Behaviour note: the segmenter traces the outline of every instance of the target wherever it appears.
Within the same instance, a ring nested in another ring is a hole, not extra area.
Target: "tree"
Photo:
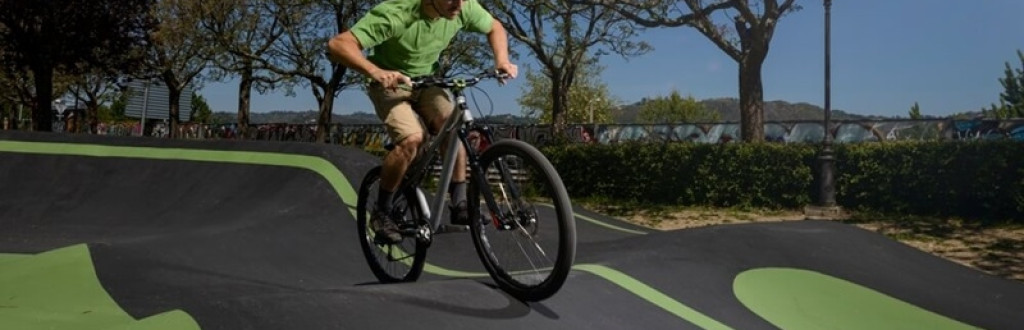
[[[607,86],[597,78],[604,69],[592,61],[578,69],[574,83],[567,94],[569,103],[563,114],[566,123],[612,123],[612,110],[617,102],[610,94]],[[523,109],[523,115],[534,119],[543,124],[552,124],[554,109],[551,90],[551,80],[527,66],[525,72],[526,84],[522,87],[523,91],[518,101]]]
[[[922,119],[923,117],[920,111],[920,109],[919,105],[916,101],[913,106],[911,108],[909,112],[909,115],[910,119]]]
[[[219,50],[213,60],[218,70],[213,73],[215,78],[237,75],[239,79],[237,119],[239,136],[245,136],[249,126],[251,93],[254,88],[261,93],[275,88],[277,83],[289,77],[272,74],[264,67],[264,62],[260,61],[283,34],[285,29],[275,17],[275,3],[270,0],[208,0],[203,3],[201,24],[208,42],[217,46]]]
[[[203,96],[197,93],[192,94],[191,104],[192,112],[190,115],[190,122],[198,122],[202,123],[209,124],[213,113],[211,109]]]
[[[296,84],[310,88],[319,105],[316,136],[318,142],[326,141],[333,110],[334,102],[340,91],[353,86],[360,86],[364,79],[340,63],[331,63],[325,55],[325,46],[330,38],[347,29],[375,3],[369,1],[351,0],[310,0],[298,2],[291,0],[274,0],[274,16],[284,28],[285,34],[275,42],[264,57],[258,59],[259,64],[274,73],[282,76],[299,78],[298,83],[289,82],[284,87],[291,94],[291,88]]]
[[[123,121],[127,119],[126,112],[128,99],[130,95],[130,91],[127,89],[121,89],[116,95],[113,99],[109,106],[109,112],[110,118],[107,120],[114,121]]]
[[[683,98],[677,90],[673,90],[668,96],[658,97],[651,99],[644,99],[640,105],[639,120],[644,123],[683,123],[706,122],[715,122],[720,119],[720,115],[716,112],[705,109],[703,105],[692,96],[688,96]]]
[[[580,0],[614,9],[620,14],[645,27],[674,27],[689,26],[695,28],[739,64],[739,90],[741,121],[741,132],[743,141],[764,141],[764,114],[763,87],[761,74],[763,64],[768,54],[769,46],[779,19],[786,14],[800,9],[799,5],[794,4],[795,0],[725,1],[713,1],[705,5],[703,0]],[[733,20],[727,23],[715,23],[711,14],[724,9]],[[680,8],[680,4],[686,6],[685,10]]]
[[[615,53],[627,58],[643,54],[652,49],[647,43],[633,41],[639,30],[635,25],[611,9],[580,3],[574,0],[539,1],[535,0],[488,0],[483,2],[491,8],[496,19],[500,20],[514,39],[525,46],[539,62],[542,74],[550,81],[551,118],[553,134],[560,135],[569,119],[567,115],[572,104],[571,90],[578,77],[581,67],[595,64],[599,55]]]
[[[1021,69],[1016,69],[1012,68],[1009,62],[1005,63],[1004,77],[999,79],[1000,83],[1004,87],[1004,91],[1000,94],[999,105],[993,104],[988,112],[994,117],[998,119],[1020,118],[1024,118],[1024,52],[1018,50],[1017,54],[1021,62]]]
[[[147,62],[150,73],[141,78],[157,78],[168,88],[170,138],[177,138],[178,132],[180,100],[181,94],[190,86],[197,90],[202,81],[202,75],[216,50],[212,44],[205,42],[199,20],[201,17],[203,0],[159,0],[154,8],[153,15],[158,23],[158,28],[149,35],[149,42]]]
[[[8,104],[15,105],[21,110],[26,108],[30,111],[29,116],[31,116],[31,109],[34,109],[36,100],[34,89],[34,84],[31,78],[31,73],[16,69],[10,66],[5,65],[0,72],[0,101]],[[12,128],[16,129],[20,129],[22,117],[17,120],[12,120]],[[18,116],[23,116],[20,110]]]
[[[94,71],[83,74],[73,78],[68,87],[69,91],[76,100],[76,104],[79,100],[86,105],[86,119],[89,126],[89,132],[95,132],[99,119],[99,110],[101,105],[110,101],[114,98],[119,87],[118,84],[123,80],[119,77],[106,72]]]
[[[0,61],[6,69],[34,84],[34,93],[32,130],[47,131],[52,129],[52,112],[51,108],[54,92],[53,80],[55,73],[75,74],[96,68],[116,72],[130,72],[138,68],[138,51],[144,44],[144,35],[152,26],[147,14],[153,0],[58,0],[44,1],[0,0],[0,43],[4,49],[0,54]]]

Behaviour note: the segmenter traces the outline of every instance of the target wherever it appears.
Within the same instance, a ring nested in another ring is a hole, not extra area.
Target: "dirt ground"
[[[1001,277],[1024,282],[1024,226],[983,226],[967,224],[955,219],[928,219],[918,218],[894,219],[890,217],[845,214],[837,220],[879,233],[908,245],[955,262]],[[723,224],[776,221],[798,221],[806,219],[802,211],[747,212],[728,210],[689,209],[685,210],[633,210],[611,209],[594,205],[594,210],[607,214],[613,214],[617,217],[633,223],[662,230],[667,230]]]

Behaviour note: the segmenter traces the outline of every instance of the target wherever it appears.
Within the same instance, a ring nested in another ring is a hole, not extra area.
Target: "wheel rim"
[[[367,251],[371,267],[381,282],[390,282],[411,280],[412,274],[416,266],[416,256],[419,246],[415,238],[407,237],[397,244],[384,244],[376,242],[373,228],[370,223],[374,206],[377,202],[379,187],[379,177],[375,177],[373,183],[368,185],[360,209],[360,216],[361,226],[365,228],[363,239],[364,247]],[[407,207],[406,198],[398,194],[394,203],[396,210],[401,210],[403,215],[404,219],[413,219],[413,210]]]
[[[483,249],[487,252],[486,257],[497,275],[513,286],[525,289],[541,286],[551,278],[552,271],[562,252],[560,248],[562,239],[548,183],[536,179],[545,177],[539,167],[528,158],[513,154],[509,154],[487,162],[484,169],[489,173],[488,184],[498,206],[498,210],[491,212],[481,197],[479,204],[481,216],[485,222],[479,227],[478,236]],[[513,174],[513,184],[525,195],[517,200],[510,199],[510,186],[497,179],[496,174],[500,164],[504,164]]]

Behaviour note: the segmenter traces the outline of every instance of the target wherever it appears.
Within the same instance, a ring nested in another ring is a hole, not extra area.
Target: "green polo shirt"
[[[368,14],[359,20],[350,30],[364,49],[373,49],[368,59],[382,69],[399,71],[408,76],[415,77],[432,74],[441,53],[449,44],[459,30],[486,33],[490,31],[493,18],[476,0],[466,0],[458,17],[451,20],[444,18],[431,19],[424,15],[421,6],[421,0],[387,0],[371,9]]]

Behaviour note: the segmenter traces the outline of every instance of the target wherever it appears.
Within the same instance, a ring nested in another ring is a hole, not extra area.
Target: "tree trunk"
[[[742,61],[739,61],[739,96],[741,120],[741,134],[742,141],[749,142],[759,142],[764,141],[764,118],[763,87],[761,73],[764,57],[750,54]]]
[[[89,127],[88,132],[94,135],[97,131],[98,121],[98,114],[99,104],[97,98],[91,98],[86,102],[87,112],[87,120]]]
[[[170,103],[169,104],[169,115],[168,126],[169,132],[168,137],[172,139],[178,138],[177,129],[179,124],[179,120],[180,97],[183,91],[175,85],[174,86],[168,85]]]
[[[323,98],[319,105],[319,116],[317,121],[316,142],[321,143],[325,143],[331,122],[332,117],[333,105],[335,98],[335,90],[336,86],[330,85],[332,86],[325,86]]]
[[[249,70],[243,72],[240,80],[239,87],[237,122],[238,122],[239,137],[248,137],[248,131],[250,119],[250,110],[251,92],[253,84],[252,72]]]
[[[553,138],[560,137],[564,131],[566,123],[565,115],[568,102],[568,93],[567,89],[563,88],[564,82],[564,78],[560,76],[562,72],[555,72],[551,85],[552,101],[551,123],[552,121],[551,136]]]
[[[36,93],[36,104],[32,111],[32,130],[49,132],[52,131],[53,126],[54,111],[52,107],[53,91],[53,67],[46,65],[37,65],[32,67],[34,78]]]

